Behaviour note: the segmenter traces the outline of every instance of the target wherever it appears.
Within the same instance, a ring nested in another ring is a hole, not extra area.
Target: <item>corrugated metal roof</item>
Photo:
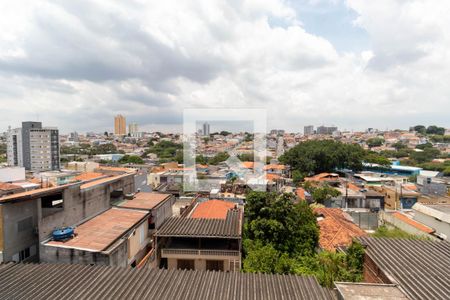
[[[443,241],[430,241],[399,239],[385,238],[378,238],[360,237],[362,244],[366,245],[366,253],[380,268],[386,274],[393,278],[411,299],[450,299],[450,243]]]
[[[0,265],[0,299],[167,299],[218,299],[222,300],[233,299],[253,300],[268,299],[335,299],[333,292],[320,286],[314,277],[307,277],[288,275],[253,274],[233,272],[222,272],[151,269],[138,269],[111,267],[55,264],[10,264]]]
[[[201,219],[195,218],[173,217],[168,219],[156,233],[157,236],[202,237],[233,238],[241,238],[242,214],[239,209],[232,209],[228,211],[226,219]]]

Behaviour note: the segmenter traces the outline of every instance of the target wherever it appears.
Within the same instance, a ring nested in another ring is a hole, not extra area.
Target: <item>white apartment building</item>
[[[12,129],[8,129],[7,140],[7,161],[10,166],[18,166],[23,167],[27,170],[38,172],[52,170],[60,170],[60,164],[59,132],[57,128],[43,128],[41,122],[22,122],[22,128]]]

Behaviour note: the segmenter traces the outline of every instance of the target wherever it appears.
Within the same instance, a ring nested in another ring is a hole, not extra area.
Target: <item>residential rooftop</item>
[[[154,192],[140,192],[135,194],[133,200],[126,200],[117,205],[120,207],[127,208],[150,210],[156,207],[171,197],[171,194],[166,194]]]
[[[229,210],[234,208],[236,204],[226,201],[213,199],[211,200],[205,201],[197,204],[194,209],[190,216],[191,218],[216,219],[226,219]]]
[[[381,270],[390,279],[392,283],[398,284],[410,299],[448,299],[450,288],[450,243],[445,241],[429,241],[391,238],[383,238],[361,237],[360,240],[365,247],[365,253]]]
[[[104,251],[118,239],[140,222],[147,214],[149,212],[143,211],[115,208],[111,208],[75,228],[75,232],[76,236],[66,241],[49,241],[44,245],[66,248],[73,248],[75,249],[96,252]]]
[[[15,264],[11,263],[0,265],[0,298],[11,299],[122,299],[175,299],[186,300],[190,299],[245,300],[273,300],[277,299],[292,300],[303,299],[320,300],[335,299],[334,293],[329,289],[321,287],[315,278],[308,276],[257,274],[234,272],[222,272],[154,269],[137,269],[114,267],[56,264]]]
[[[318,218],[318,224],[320,228],[319,243],[320,247],[330,251],[334,251],[341,247],[346,247],[352,244],[353,238],[359,237],[367,235],[365,231],[352,222],[340,208],[317,208],[313,210],[315,213],[323,216],[322,218]]]
[[[445,223],[450,224],[450,204],[428,204],[416,203],[413,207],[413,209],[417,211],[430,216]]]
[[[172,217],[167,220],[156,233],[157,236],[180,237],[193,237],[216,238],[240,238],[242,233],[242,212],[238,209],[230,209],[227,213],[226,219],[214,219],[196,218]]]
[[[385,284],[363,283],[341,282],[335,282],[335,287],[337,288],[337,292],[340,298],[338,299],[349,300],[392,300],[403,299],[407,300],[408,298],[398,286],[394,284]]]
[[[394,217],[412,226],[418,230],[419,230],[428,234],[432,234],[435,230],[421,223],[414,220],[406,215],[401,213],[402,212],[395,212],[391,215]]]

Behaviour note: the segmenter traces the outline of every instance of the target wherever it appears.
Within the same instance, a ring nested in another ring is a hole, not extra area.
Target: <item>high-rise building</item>
[[[206,122],[203,125],[203,135],[205,136],[209,136],[210,134],[210,124]]]
[[[79,136],[77,132],[75,131],[76,132],[71,132],[69,138],[69,140],[75,142],[79,142]]]
[[[31,171],[37,171],[60,170],[60,164],[59,132],[57,128],[43,128],[41,122],[22,122],[22,128],[13,129],[9,128],[7,135],[7,161],[10,166],[19,166]]]
[[[313,135],[314,133],[314,126],[312,125],[307,125],[309,126],[304,126],[304,135]]]
[[[318,127],[317,128],[317,134],[327,135],[331,135],[334,132],[338,130],[338,128],[334,126],[326,127],[328,126],[320,126]]]
[[[122,115],[116,115],[114,119],[114,124],[115,132],[114,130],[115,135],[126,135],[126,118]]]
[[[138,132],[139,131],[138,128],[138,124],[134,123],[130,123],[128,127],[129,127],[129,131],[128,132],[132,135]]]

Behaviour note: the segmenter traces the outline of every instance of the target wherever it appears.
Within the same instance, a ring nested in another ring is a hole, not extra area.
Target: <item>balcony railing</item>
[[[167,249],[162,249],[162,253],[161,251],[162,256],[169,255],[183,255],[204,256],[222,256],[237,257],[241,256],[239,251],[231,250],[211,250],[189,249],[169,249],[165,248]]]

